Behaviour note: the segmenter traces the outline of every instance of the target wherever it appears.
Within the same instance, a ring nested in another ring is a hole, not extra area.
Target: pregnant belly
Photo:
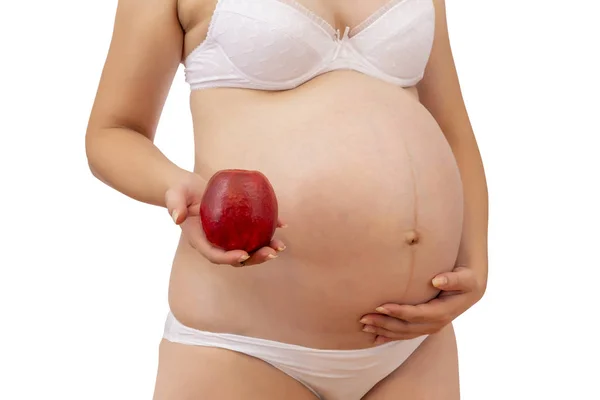
[[[360,316],[387,302],[414,304],[428,300],[438,293],[429,283],[435,274],[452,269],[456,259],[461,233],[463,199],[459,173],[450,148],[438,126],[425,109],[405,92],[385,92],[356,102],[350,95],[336,97],[330,103],[322,96],[318,108],[304,102],[302,113],[275,112],[270,115],[288,115],[282,119],[271,117],[268,122],[255,117],[244,124],[246,135],[236,136],[234,147],[214,138],[198,140],[204,167],[199,171],[206,175],[223,168],[259,169],[271,180],[278,197],[281,216],[290,226],[276,233],[288,247],[277,259],[255,267],[238,269],[209,265],[182,243],[174,268],[172,283],[178,287],[171,298],[180,311],[180,317],[202,329],[232,332],[320,348],[356,348],[370,346],[372,336],[361,331]],[[220,130],[229,130],[225,123]]]

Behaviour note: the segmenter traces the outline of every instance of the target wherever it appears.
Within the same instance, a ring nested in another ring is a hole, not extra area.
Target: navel
[[[405,241],[409,246],[415,245],[418,243],[420,238],[418,232],[415,230],[410,230],[405,233]]]

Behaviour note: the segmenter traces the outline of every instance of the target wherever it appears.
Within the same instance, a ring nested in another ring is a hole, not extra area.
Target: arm
[[[488,265],[487,240],[488,232],[488,200],[487,185],[482,161],[473,130],[464,103],[454,62],[449,39],[444,0],[435,0],[436,12],[436,33],[431,56],[423,80],[417,85],[422,104],[429,110],[440,126],[456,158],[462,180],[465,200],[465,209],[462,238],[456,265],[469,267],[476,273],[479,288],[482,296],[487,283]]]
[[[182,58],[183,33],[177,19],[177,0],[119,0],[112,39],[86,132],[86,151],[89,165],[94,176],[113,188],[136,200],[159,206],[165,206],[165,193],[168,188],[187,178],[190,174],[169,161],[153,143],[157,125],[173,79]]]
[[[182,59],[184,34],[178,20],[177,0],[119,0],[113,36],[89,122],[86,137],[86,150],[91,171],[99,179],[115,189],[132,198],[143,202],[168,208],[175,223],[180,226],[190,245],[211,262],[236,266],[260,264],[274,257],[284,246],[280,240],[274,239],[270,245],[258,250],[251,256],[241,250],[224,251],[213,246],[207,241],[202,229],[199,214],[199,204],[206,182],[198,175],[180,168],[165,157],[153,143],[159,119],[175,74]]]

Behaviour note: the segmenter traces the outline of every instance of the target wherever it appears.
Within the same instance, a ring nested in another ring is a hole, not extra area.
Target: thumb
[[[181,224],[187,217],[188,211],[186,194],[186,190],[182,187],[176,187],[168,190],[165,195],[165,200],[167,209],[173,220],[175,224]]]
[[[476,283],[476,278],[474,273],[470,268],[464,267],[456,267],[453,271],[440,274],[433,278],[432,283],[434,287],[446,291],[469,291],[473,289]]]

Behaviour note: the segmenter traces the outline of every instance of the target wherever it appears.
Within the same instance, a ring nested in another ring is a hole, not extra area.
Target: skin
[[[223,252],[208,245],[198,229],[197,205],[210,172],[219,167],[219,161],[210,157],[208,146],[197,146],[195,171],[184,171],[166,158],[153,144],[159,117],[176,70],[186,55],[203,39],[214,2],[197,0],[120,0],[113,37],[91,116],[86,137],[86,149],[91,170],[98,179],[134,199],[166,208],[183,232],[172,282],[190,282],[190,290],[180,285],[175,293],[170,293],[170,303],[190,325],[218,318],[195,319],[197,315],[185,315],[185,310],[196,307],[178,293],[197,290],[188,265],[194,264],[194,271],[204,271],[197,260],[198,252],[212,264],[236,266],[263,264],[264,271],[274,274],[278,271],[268,267],[288,243],[276,238],[271,245],[252,255],[239,251]],[[441,294],[430,284],[430,289],[419,289],[411,296],[403,296],[403,303],[374,302],[373,309],[382,304],[390,316],[371,313],[356,316],[356,324],[361,318],[380,331],[349,335],[358,341],[347,345],[400,338],[423,331],[433,333],[405,364],[375,387],[365,398],[369,400],[398,397],[450,400],[458,398],[458,372],[455,340],[450,321],[483,296],[487,276],[487,202],[481,160],[462,100],[448,41],[443,1],[436,1],[436,35],[434,47],[424,80],[416,88],[402,89],[399,99],[418,98],[441,128],[457,161],[463,183],[465,206],[463,228],[457,264],[463,267],[439,275],[449,279]],[[259,360],[226,350],[192,347],[161,341],[155,399],[198,398],[214,390],[222,399],[247,398],[278,398],[307,399],[315,397],[295,381]],[[206,131],[224,126],[228,113],[219,119],[221,110],[267,98],[270,94],[249,94],[243,91],[196,93],[191,98],[193,120]],[[305,5],[329,21],[338,20],[353,27],[373,10],[363,3],[305,1]],[[361,82],[362,77],[344,73],[334,73],[297,92],[297,96],[313,88],[350,77]],[[270,155],[283,153],[284,142],[270,141]],[[284,238],[303,237],[290,221],[289,234],[279,235]],[[265,336],[280,334],[264,320]],[[231,270],[221,270],[227,284],[234,279]],[[382,84],[373,82],[374,90],[388,93]],[[243,164],[242,155],[230,154],[222,159],[234,158]],[[213,136],[203,136],[197,133],[197,139],[204,144]],[[444,387],[444,393],[433,393],[431,387]],[[236,137],[230,132],[233,139],[243,142],[245,136]],[[296,309],[298,319],[302,318],[301,309]],[[348,319],[343,314],[339,326]],[[297,341],[314,339],[294,337]],[[292,271],[294,266],[291,260],[288,265]]]
[[[482,298],[487,287],[488,269],[488,199],[487,184],[483,164],[474,133],[467,112],[462,95],[449,40],[445,2],[438,0],[434,2],[436,7],[436,34],[432,51],[424,78],[417,86],[421,103],[429,110],[440,126],[453,151],[459,167],[463,184],[465,207],[461,245],[454,270],[450,273],[440,274],[432,279],[432,285],[442,290],[439,296],[429,302],[417,305],[383,304],[371,314],[367,314],[361,319],[367,331],[378,334],[376,343],[383,343],[395,339],[406,339],[425,334],[430,334],[438,332]]]

